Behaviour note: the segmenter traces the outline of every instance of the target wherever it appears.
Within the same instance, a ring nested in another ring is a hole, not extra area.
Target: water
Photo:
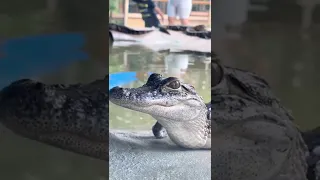
[[[163,53],[159,53],[147,48],[136,46],[129,47],[115,47],[110,51],[112,52],[109,57],[110,63],[109,67],[110,73],[110,87],[118,85],[125,87],[138,87],[143,85],[147,80],[150,73],[159,73],[167,77],[172,76],[177,77],[186,82],[192,84],[200,95],[204,98],[205,102],[209,102],[211,95],[210,87],[211,85],[211,74],[210,65],[211,59],[203,56],[198,56],[185,54]],[[110,129],[150,130],[155,121],[152,117],[146,114],[123,108],[110,103],[109,111]]]

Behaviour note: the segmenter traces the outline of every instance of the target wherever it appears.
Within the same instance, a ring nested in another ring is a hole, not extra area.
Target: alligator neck
[[[182,144],[184,147],[193,148],[211,148],[211,139],[210,141],[211,135],[211,125],[208,119],[208,108],[203,108],[198,115],[190,120],[182,121],[178,122],[175,120],[162,118],[160,117],[154,117],[167,131],[168,134],[171,140],[178,145]]]

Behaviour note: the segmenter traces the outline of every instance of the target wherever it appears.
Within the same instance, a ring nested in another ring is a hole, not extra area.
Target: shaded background
[[[30,78],[48,83],[64,83],[66,84],[84,82],[89,82],[104,77],[108,72],[108,43],[107,39],[108,11],[108,1],[102,0],[89,1],[79,0],[70,0],[66,1],[60,0],[36,0],[32,1],[12,0],[5,0],[0,3],[0,82],[1,88],[16,80],[23,78]],[[1,128],[0,139],[0,179],[7,180],[68,180],[72,179],[85,180],[103,180],[108,179],[108,167],[106,162],[71,153],[23,138],[16,136],[9,131]]]
[[[296,123],[303,129],[311,129],[320,125],[319,109],[320,105],[320,97],[318,93],[320,89],[320,85],[319,81],[320,75],[320,28],[319,24],[320,20],[320,1],[316,0],[302,0],[298,1],[280,0],[215,0],[213,6],[213,11],[212,15],[213,23],[212,27],[213,37],[213,49],[221,58],[224,64],[230,65],[252,71],[262,76],[269,82],[275,93],[286,107],[291,110],[296,119]]]

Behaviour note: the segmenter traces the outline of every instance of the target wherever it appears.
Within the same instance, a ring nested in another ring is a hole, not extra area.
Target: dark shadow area
[[[108,1],[103,0],[89,1],[38,0],[30,2],[18,0],[0,2],[0,85],[1,89],[20,79],[30,79],[49,84],[65,84],[88,83],[105,77],[108,73],[108,48],[109,44],[107,31],[108,25]],[[22,137],[1,126],[0,143],[0,166],[1,170],[0,179],[20,180],[25,179],[68,180],[72,179],[87,180],[101,180],[108,179],[108,167],[106,162],[69,152]]]

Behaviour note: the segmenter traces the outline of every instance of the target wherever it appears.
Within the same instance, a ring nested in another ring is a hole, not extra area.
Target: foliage
[[[109,0],[109,14],[113,12],[117,12],[119,9],[119,0]]]

